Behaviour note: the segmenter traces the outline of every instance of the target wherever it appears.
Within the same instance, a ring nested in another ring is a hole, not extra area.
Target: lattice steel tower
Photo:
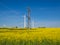
[[[31,24],[30,20],[31,22],[30,13],[31,11],[29,7],[27,8],[28,12],[27,19],[28,17],[28,29],[32,28],[31,27],[30,22]]]

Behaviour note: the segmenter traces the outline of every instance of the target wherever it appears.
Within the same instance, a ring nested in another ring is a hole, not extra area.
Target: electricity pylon
[[[28,16],[27,14],[28,22],[28,29],[32,28],[31,27],[30,22],[31,18],[30,17],[30,13],[31,11],[29,7],[27,8],[28,10]]]

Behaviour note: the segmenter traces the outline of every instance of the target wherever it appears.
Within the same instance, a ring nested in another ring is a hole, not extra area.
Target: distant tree
[[[39,27],[37,28],[41,28],[43,27]]]
[[[45,27],[37,27],[40,28],[47,28]]]
[[[41,28],[45,28],[47,27],[43,27]]]
[[[18,28],[17,25],[16,28]]]

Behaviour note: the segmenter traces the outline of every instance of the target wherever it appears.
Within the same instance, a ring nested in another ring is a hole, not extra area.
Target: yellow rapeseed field
[[[10,40],[17,39],[15,40],[19,41],[19,39],[26,40],[30,40],[34,41],[34,39],[41,40],[45,38],[55,40],[60,40],[60,28],[35,28],[37,29],[25,30],[7,30],[9,31],[1,29],[0,30],[0,40],[4,39],[8,39]]]

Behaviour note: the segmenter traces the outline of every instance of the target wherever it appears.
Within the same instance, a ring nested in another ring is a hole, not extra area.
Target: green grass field
[[[0,29],[0,45],[60,45],[60,28],[37,28],[29,30],[27,29],[12,29],[14,28],[10,29],[9,28],[7,29]]]

